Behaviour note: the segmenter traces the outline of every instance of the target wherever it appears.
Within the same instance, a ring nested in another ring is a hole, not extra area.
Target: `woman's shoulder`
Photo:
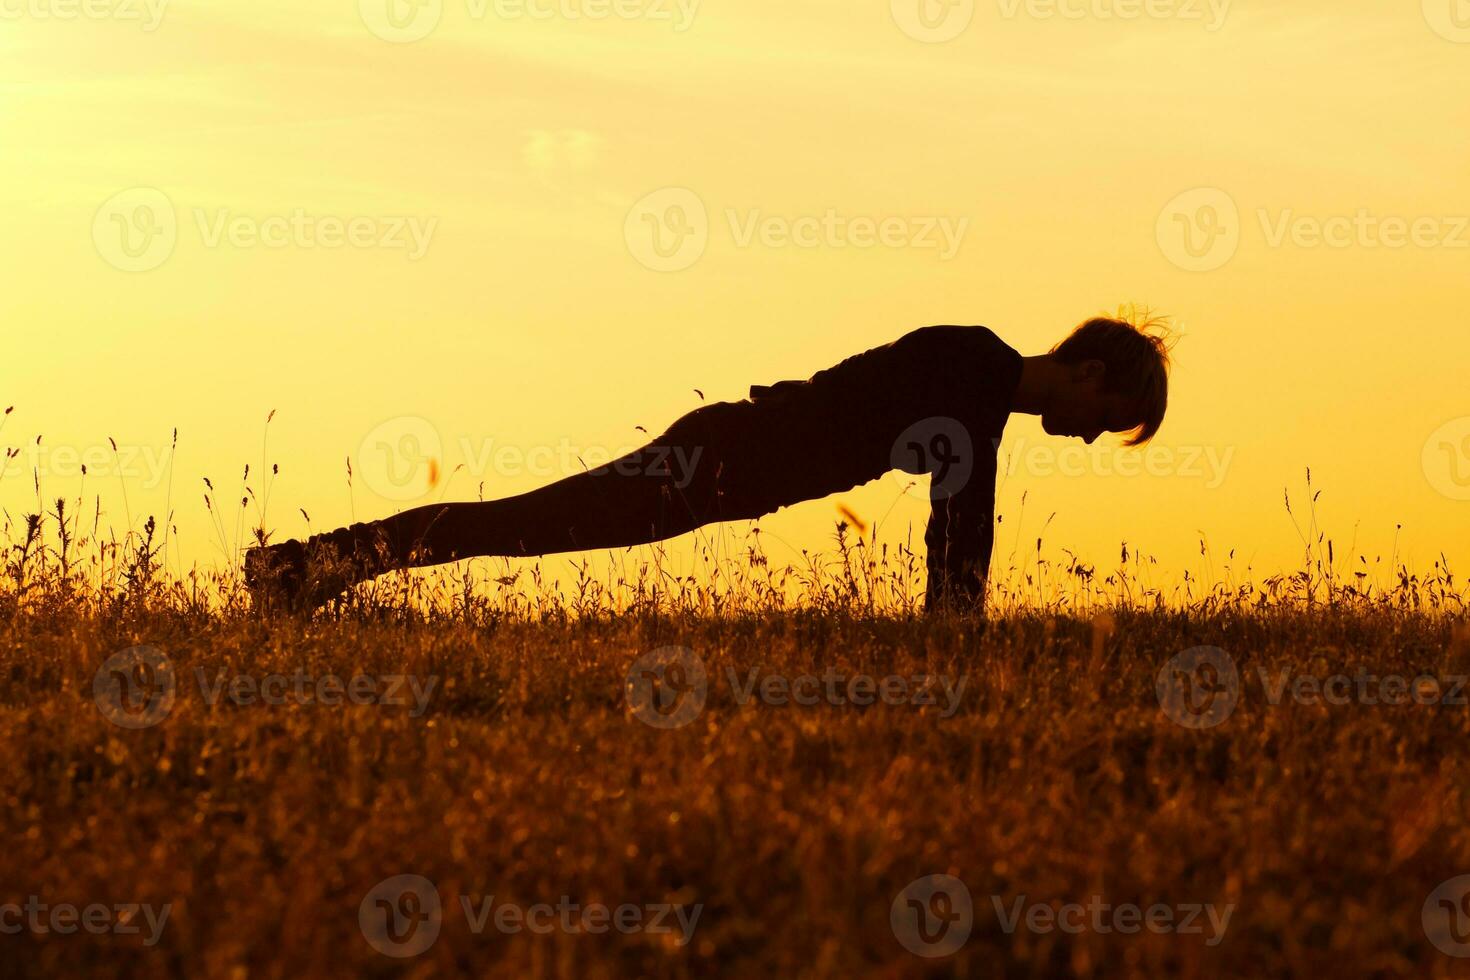
[[[942,351],[946,349],[965,354],[1011,354],[1019,358],[1018,353],[988,327],[977,325],[933,325],[919,328],[907,333],[896,343],[914,348],[922,348]]]

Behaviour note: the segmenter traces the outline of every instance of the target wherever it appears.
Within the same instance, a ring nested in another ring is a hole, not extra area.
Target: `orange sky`
[[[274,408],[268,457],[281,467],[267,515],[285,533],[332,526],[434,498],[519,493],[627,447],[708,399],[741,398],[748,384],[802,376],[926,323],[985,323],[1025,354],[1041,352],[1087,315],[1133,302],[1175,315],[1181,327],[1171,411],[1151,456],[1111,445],[1092,455],[1045,437],[1031,417],[1012,422],[999,508],[1014,523],[997,538],[998,559],[1053,518],[1046,539],[1109,568],[1124,538],[1177,570],[1205,571],[1199,537],[1266,570],[1295,567],[1301,545],[1281,502],[1311,465],[1323,524],[1339,542],[1386,555],[1393,546],[1424,568],[1442,551],[1464,567],[1470,487],[1467,152],[1470,14],[1462,0],[1399,4],[1305,0],[1288,5],[1199,0],[863,0],[616,0],[389,0],[280,2],[0,0],[0,157],[4,318],[12,330],[1,398],[15,407],[0,441],[19,450],[0,488],[11,517],[36,508],[35,468],[45,497],[100,493],[115,525],[164,511],[171,429],[181,432],[171,477],[182,561],[216,561],[222,551],[202,501],[203,475],[233,497],[245,462],[260,466],[265,415]],[[842,496],[846,506],[895,530],[923,520],[926,506],[891,478]],[[837,505],[822,500],[765,522],[791,549],[826,546]],[[381,446],[430,448],[440,480],[399,457],[396,481]],[[349,496],[344,461],[352,455],[359,475]]]

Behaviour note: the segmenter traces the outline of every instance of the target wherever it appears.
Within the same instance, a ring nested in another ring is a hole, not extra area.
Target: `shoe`
[[[301,541],[292,540],[279,544],[259,547],[248,550],[245,555],[244,570],[246,584],[256,608],[281,607],[292,610],[300,608],[308,575],[305,546]]]

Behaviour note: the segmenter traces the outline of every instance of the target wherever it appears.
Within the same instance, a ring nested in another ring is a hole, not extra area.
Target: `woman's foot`
[[[359,577],[349,574],[353,564],[341,557],[329,543],[319,543],[314,540],[306,542],[293,540],[251,549],[246,553],[244,566],[246,583],[256,608],[282,608],[294,612],[314,610],[346,592]]]
[[[280,544],[257,547],[247,551],[244,563],[245,581],[257,609],[269,606],[282,606],[289,609],[297,608],[307,577],[307,567],[305,547],[301,541],[292,540]]]

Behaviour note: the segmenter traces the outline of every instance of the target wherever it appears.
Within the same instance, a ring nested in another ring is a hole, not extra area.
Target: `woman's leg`
[[[684,416],[652,443],[599,469],[569,477],[543,488],[501,500],[426,505],[386,518],[259,550],[247,558],[247,574],[268,589],[272,581],[288,598],[316,604],[322,591],[335,594],[350,584],[399,568],[421,567],[481,556],[528,556],[626,547],[671,538],[716,521],[752,519],[804,497],[802,468],[783,465],[791,458],[782,441],[796,427],[777,424],[768,406],[741,402],[712,404]],[[311,585],[310,563],[334,569],[318,586]]]
[[[424,505],[378,521],[353,526],[311,539],[312,544],[331,544],[342,554],[367,548],[382,553],[390,568],[426,566],[481,556],[531,556],[626,547],[673,537],[720,519],[717,473],[717,450],[681,437],[687,434],[678,426],[664,437],[597,470],[581,473],[529,492],[498,500]]]

